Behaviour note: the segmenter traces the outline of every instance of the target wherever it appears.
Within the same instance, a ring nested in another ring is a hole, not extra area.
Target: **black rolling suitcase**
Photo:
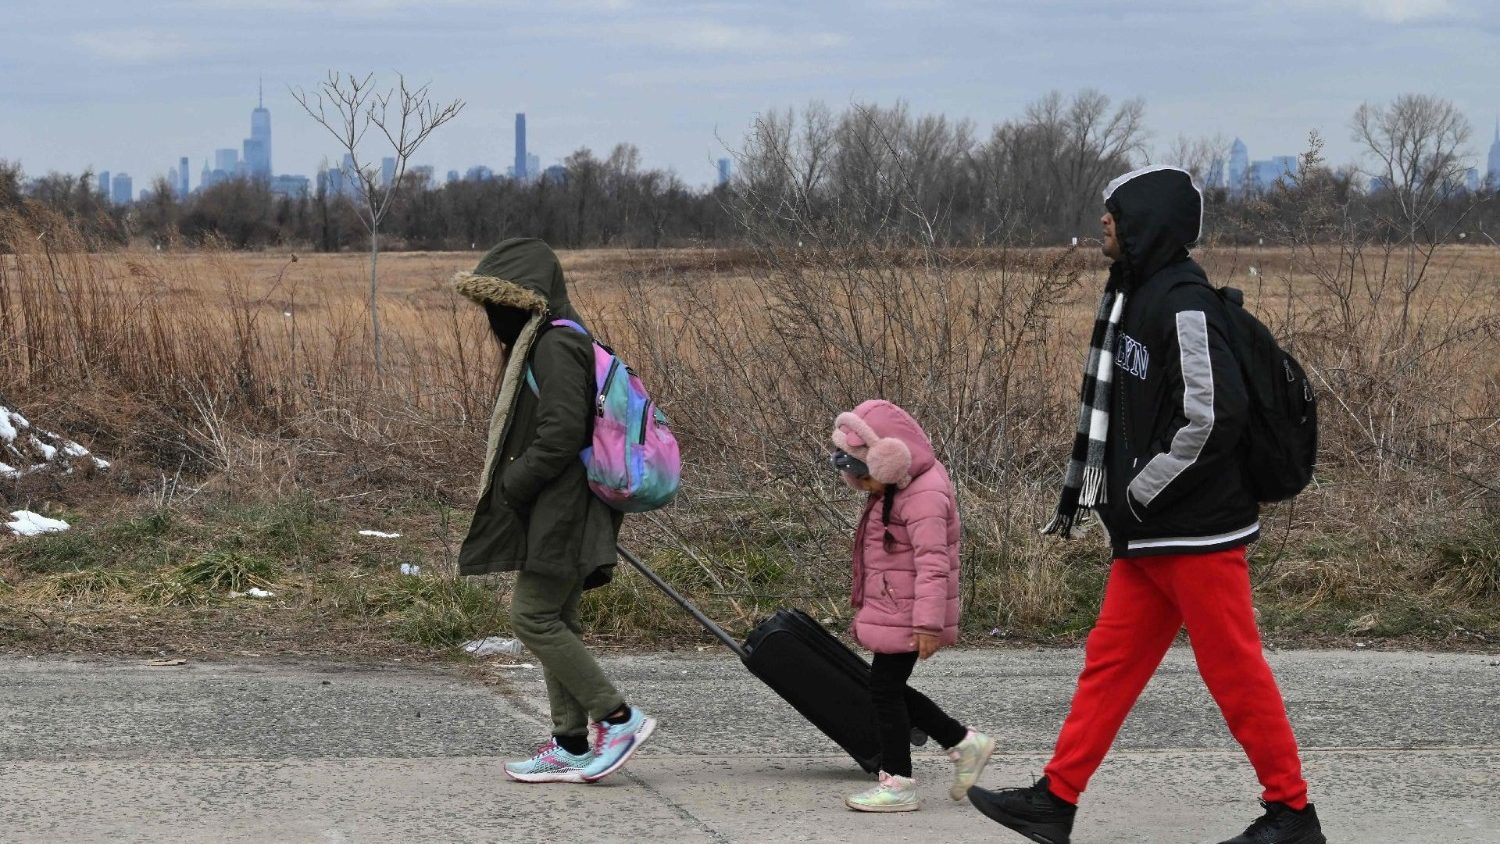
[[[781,609],[754,628],[742,644],[702,613],[622,546],[618,551],[625,560],[692,615],[707,630],[737,654],[747,668],[852,757],[868,773],[879,771],[881,755],[869,689],[869,665],[808,615],[798,609]],[[924,744],[926,736],[913,730],[913,743]]]

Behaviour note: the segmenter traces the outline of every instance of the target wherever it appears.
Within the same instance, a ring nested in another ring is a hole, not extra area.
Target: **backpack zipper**
[[[640,431],[638,443],[644,445],[646,441],[647,427],[650,420],[651,402],[647,401],[644,405],[641,420]]]
[[[602,418],[605,414],[605,406],[608,393],[613,379],[620,366],[620,359],[614,358],[611,363],[611,366],[601,387],[596,404],[596,415]]]

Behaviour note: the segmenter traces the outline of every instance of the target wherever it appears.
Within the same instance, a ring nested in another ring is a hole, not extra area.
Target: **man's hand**
[[[916,631],[914,637],[920,659],[926,660],[936,653],[943,647],[940,635],[923,631]]]

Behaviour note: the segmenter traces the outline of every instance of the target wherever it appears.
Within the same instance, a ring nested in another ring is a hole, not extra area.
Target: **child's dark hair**
[[[889,529],[895,497],[899,488],[894,483],[886,486],[882,504],[882,522],[884,529],[883,543],[887,552],[893,550],[895,540]]]

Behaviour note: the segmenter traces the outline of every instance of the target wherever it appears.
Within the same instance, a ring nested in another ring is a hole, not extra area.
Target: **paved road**
[[[948,762],[932,752],[919,752],[915,771],[929,797],[923,812],[893,816],[856,815],[841,808],[840,795],[867,782],[852,764],[721,652],[611,658],[607,666],[634,700],[661,719],[663,728],[622,776],[596,786],[522,786],[503,779],[500,763],[543,736],[545,699],[539,671],[495,670],[505,681],[490,688],[453,673],[415,668],[207,664],[153,669],[133,664],[0,657],[0,842],[567,842],[1007,841],[989,821],[944,796]],[[1331,842],[1500,843],[1500,656],[1288,651],[1271,655],[1306,750],[1306,766]],[[1190,653],[1174,652],[1141,701],[1089,793],[1075,830],[1076,842],[1215,842],[1236,832],[1256,813],[1256,784],[1192,670]],[[919,668],[915,682],[961,717],[996,735],[1002,748],[983,780],[990,785],[1025,783],[1041,769],[1082,659],[1079,651],[984,651],[946,654]]]

